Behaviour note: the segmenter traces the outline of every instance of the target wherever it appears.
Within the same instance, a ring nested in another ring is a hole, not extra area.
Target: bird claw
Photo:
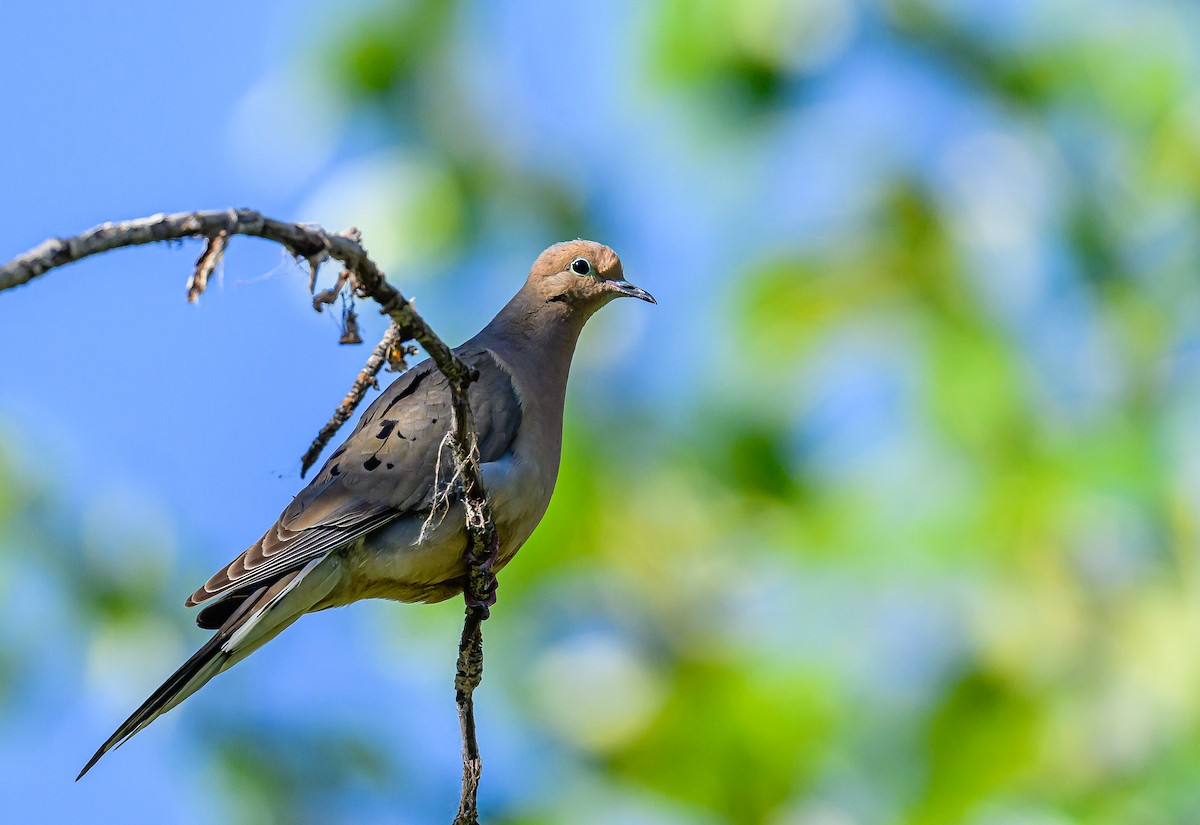
[[[486,618],[489,608],[497,603],[498,580],[492,571],[490,563],[484,562],[471,571],[468,587],[464,595],[467,606],[471,608],[483,610]]]

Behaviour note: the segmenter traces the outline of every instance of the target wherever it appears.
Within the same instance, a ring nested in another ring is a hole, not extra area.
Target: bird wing
[[[452,474],[449,447],[442,445],[452,417],[448,380],[428,359],[395,380],[366,411],[355,430],[331,456],[313,480],[293,501],[265,534],[188,598],[189,607],[223,596],[247,592],[285,574],[401,516],[431,509],[439,472],[445,480]],[[508,450],[521,424],[521,405],[510,375],[488,349],[460,348],[456,354],[480,373],[467,392],[475,419],[480,461],[485,463],[498,459]],[[201,616],[202,626],[224,618],[218,610],[215,619]]]

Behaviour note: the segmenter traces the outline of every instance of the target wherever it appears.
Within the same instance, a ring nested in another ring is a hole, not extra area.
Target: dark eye
[[[573,260],[571,264],[571,270],[578,275],[585,276],[590,274],[592,270],[592,266],[587,259],[581,257]]]

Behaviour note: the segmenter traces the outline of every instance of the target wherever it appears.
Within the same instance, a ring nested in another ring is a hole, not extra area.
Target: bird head
[[[535,260],[528,283],[545,302],[561,302],[589,314],[615,298],[634,297],[652,303],[657,303],[651,294],[627,281],[624,275],[620,259],[612,249],[602,244],[585,240],[575,240],[557,244],[547,249]]]

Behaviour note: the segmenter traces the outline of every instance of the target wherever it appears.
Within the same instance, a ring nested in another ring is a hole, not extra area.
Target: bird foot
[[[491,563],[485,562],[471,568],[468,578],[468,585],[464,594],[465,601],[468,607],[484,610],[486,618],[488,608],[496,604],[497,598],[498,581],[491,568]]]

